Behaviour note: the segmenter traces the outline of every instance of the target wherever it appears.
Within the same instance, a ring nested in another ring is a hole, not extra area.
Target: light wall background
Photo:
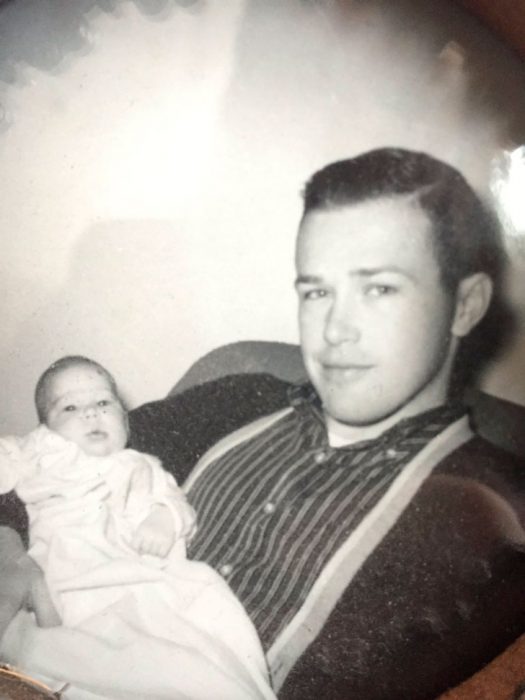
[[[525,68],[516,56],[452,1],[294,0],[101,1],[17,0],[0,7],[0,227],[1,234],[0,281],[2,331],[0,347],[0,433],[28,431],[35,423],[31,394],[39,374],[55,359],[65,354],[85,354],[105,364],[115,375],[132,406],[163,396],[196,358],[220,344],[241,339],[297,340],[293,287],[293,243],[300,210],[300,189],[311,172],[325,163],[378,146],[395,145],[423,149],[458,166],[479,189],[488,190],[493,158],[525,141]],[[515,263],[508,290],[523,321],[514,343],[486,376],[485,385],[492,392],[525,404],[524,247],[519,237],[509,243]]]

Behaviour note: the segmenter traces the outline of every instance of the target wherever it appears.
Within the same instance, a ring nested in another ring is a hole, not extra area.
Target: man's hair
[[[432,242],[444,290],[454,295],[461,280],[477,272],[484,272],[491,278],[494,288],[491,306],[483,321],[462,341],[457,359],[453,381],[461,387],[472,380],[475,369],[497,353],[513,326],[512,314],[504,301],[502,290],[506,259],[499,222],[490,208],[484,204],[459,171],[447,164],[426,154],[398,148],[380,148],[352,158],[332,163],[315,173],[306,184],[303,193],[304,206],[303,217],[314,211],[327,211],[382,198],[410,197],[428,217],[431,225]]]
[[[434,249],[444,287],[451,292],[455,292],[458,284],[462,279],[476,272],[486,272],[491,278],[495,286],[500,286],[505,258],[498,221],[489,208],[483,203],[464,178],[455,168],[426,154],[397,148],[383,148],[368,152],[354,158],[335,162],[316,172],[307,183],[304,190],[304,216],[313,211],[335,209],[371,200],[399,196],[411,196],[429,218]]]
[[[110,387],[112,393],[119,402],[124,410],[126,410],[126,406],[119,393],[115,379],[104,367],[92,359],[78,355],[72,356],[65,356],[52,363],[43,373],[38,380],[36,385],[34,398],[38,419],[40,423],[46,423],[48,410],[48,391],[51,380],[59,373],[72,367],[83,366],[90,367],[106,379]]]

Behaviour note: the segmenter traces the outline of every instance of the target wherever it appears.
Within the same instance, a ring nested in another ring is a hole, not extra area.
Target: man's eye
[[[309,290],[305,290],[301,295],[303,300],[311,301],[321,299],[327,296],[327,290],[323,289],[311,289]]]
[[[368,286],[365,291],[367,296],[370,296],[376,298],[393,295],[397,292],[397,288],[391,285],[385,284],[374,284]]]
[[[66,412],[72,412],[76,411],[76,406],[74,405],[66,405],[63,410]]]

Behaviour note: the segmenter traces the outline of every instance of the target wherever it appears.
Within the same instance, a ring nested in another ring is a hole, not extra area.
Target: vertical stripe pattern
[[[336,449],[329,446],[321,410],[311,388],[304,388],[291,396],[294,410],[256,436],[238,445],[218,458],[197,478],[187,494],[198,515],[199,529],[191,545],[190,556],[207,562],[222,574],[241,601],[255,624],[265,648],[269,647],[301,606],[327,562],[384,494],[403,468],[426,444],[464,411],[458,406],[445,406],[401,422],[378,438]]]

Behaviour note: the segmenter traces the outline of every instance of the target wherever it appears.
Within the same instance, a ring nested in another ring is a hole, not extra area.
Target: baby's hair
[[[72,356],[65,356],[52,363],[43,373],[38,380],[36,385],[34,398],[38,419],[40,423],[46,423],[48,410],[48,390],[50,382],[58,373],[72,367],[81,366],[86,366],[92,368],[106,379],[114,396],[119,402],[126,412],[126,406],[119,393],[115,379],[104,367],[95,361],[83,356],[77,355]]]

